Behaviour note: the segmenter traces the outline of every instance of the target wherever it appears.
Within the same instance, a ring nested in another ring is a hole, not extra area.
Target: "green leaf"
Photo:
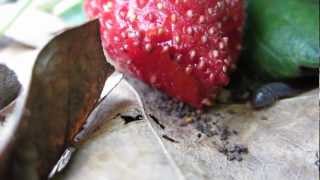
[[[85,22],[86,20],[82,7],[83,0],[72,0],[68,1],[56,0],[48,0],[39,6],[40,9],[49,13],[51,13],[63,19],[67,24],[72,25],[77,25]]]
[[[61,0],[45,0],[39,5],[39,9],[46,12],[51,13],[52,13],[54,8],[57,4],[61,2]]]
[[[79,24],[85,22],[86,19],[84,13],[83,14],[82,4],[82,0],[78,0],[78,2],[69,7],[65,10],[59,13],[58,15],[65,21],[69,24],[75,25],[73,24]]]
[[[301,71],[301,67],[308,68],[319,68],[319,62],[320,53],[319,42],[319,2],[317,1],[303,0],[305,1],[295,0],[285,1],[271,0],[267,1],[263,0],[250,0],[248,4],[248,30],[246,36],[246,48],[244,62],[255,74],[258,74],[267,79],[285,79],[303,76],[303,71]]]

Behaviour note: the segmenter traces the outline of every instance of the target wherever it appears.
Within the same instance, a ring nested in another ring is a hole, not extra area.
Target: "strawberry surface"
[[[209,105],[222,87],[227,85],[229,81],[228,72],[234,67],[241,48],[241,42],[245,16],[243,0],[129,0],[87,0],[85,3],[85,10],[90,18],[99,17],[101,28],[101,37],[103,46],[106,54],[118,70],[134,76],[152,86],[164,92],[197,108],[201,108],[205,105]]]

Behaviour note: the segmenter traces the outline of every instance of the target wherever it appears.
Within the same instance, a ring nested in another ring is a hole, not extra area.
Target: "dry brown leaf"
[[[100,107],[100,116],[95,117],[106,121],[98,134],[80,148],[69,167],[62,176],[56,178],[63,180],[107,179],[118,180],[134,179],[147,180],[174,180],[178,179],[187,180],[204,180],[211,179],[232,180],[236,179],[243,180],[262,180],[279,179],[283,180],[300,179],[313,179],[319,176],[319,171],[315,163],[317,159],[315,152],[319,151],[318,142],[319,137],[318,98],[315,98],[317,92],[281,101],[271,108],[259,111],[255,111],[245,104],[217,105],[208,114],[211,118],[210,122],[215,120],[231,130],[236,130],[238,134],[227,137],[229,144],[243,144],[248,147],[250,153],[242,155],[243,161],[229,161],[226,156],[218,151],[221,135],[211,136],[208,130],[203,131],[197,127],[198,121],[185,125],[181,125],[182,120],[158,107],[160,103],[171,103],[162,99],[162,94],[137,81],[129,78],[130,84],[124,81],[111,93],[108,103],[113,102],[115,98],[118,104],[130,101],[132,105],[129,109],[139,109],[141,113],[145,113],[147,119],[126,124],[119,116],[110,120],[110,111],[103,111],[104,107]],[[125,113],[128,109],[120,107],[117,112]],[[158,123],[149,117],[149,113],[158,119]],[[131,85],[137,89],[138,94],[132,89]],[[110,104],[105,104],[105,107],[110,107]],[[117,99],[120,94],[121,98]]]
[[[68,30],[55,38],[41,51],[34,66],[29,92],[24,98],[23,94],[19,99],[26,99],[26,103],[17,104],[16,111],[11,114],[16,117],[7,120],[14,120],[19,122],[10,143],[10,148],[6,147],[5,151],[1,152],[0,171],[6,174],[0,177],[10,179],[46,179],[51,169],[58,159],[66,146],[72,142],[73,138],[79,131],[89,114],[96,104],[99,98],[106,79],[115,70],[112,66],[106,63],[99,38],[99,28],[98,21],[93,21],[82,26]],[[18,117],[22,112],[22,118]]]

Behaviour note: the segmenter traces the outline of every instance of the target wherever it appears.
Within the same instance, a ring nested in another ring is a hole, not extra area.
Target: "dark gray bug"
[[[251,97],[251,103],[252,107],[258,109],[271,106],[273,104],[278,100],[284,98],[292,97],[304,92],[305,92],[319,86],[319,79],[318,75],[313,77],[307,77],[298,79],[294,79],[289,81],[279,82],[275,82],[266,84],[254,91]]]
[[[254,108],[258,109],[270,106],[275,103],[279,99],[293,96],[299,93],[300,91],[296,89],[285,83],[277,82],[273,83],[272,83],[264,85],[256,91],[255,92],[251,100],[251,103]]]

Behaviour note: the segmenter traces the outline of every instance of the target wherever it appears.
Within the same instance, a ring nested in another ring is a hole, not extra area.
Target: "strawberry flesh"
[[[106,55],[112,59],[111,63],[115,65],[117,69],[123,72],[134,76],[142,80],[152,86],[164,92],[197,108],[201,108],[205,105],[209,105],[221,88],[229,83],[228,72],[234,67],[241,48],[241,42],[245,16],[243,0],[199,0],[195,1],[189,0],[164,0],[160,1],[154,0],[87,0],[85,3],[85,10],[90,18],[99,17],[101,28],[101,36],[102,42]]]

